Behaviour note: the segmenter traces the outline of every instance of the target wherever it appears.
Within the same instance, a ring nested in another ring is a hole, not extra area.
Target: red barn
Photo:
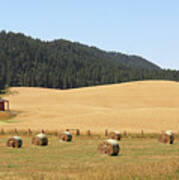
[[[5,103],[6,105],[7,103],[7,110],[9,110],[9,101],[5,100],[1,98],[0,99],[0,111],[5,111],[6,109]]]

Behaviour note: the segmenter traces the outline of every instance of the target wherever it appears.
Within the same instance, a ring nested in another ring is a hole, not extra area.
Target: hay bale
[[[174,134],[171,130],[166,130],[168,131],[162,132],[163,133],[159,136],[158,140],[160,143],[169,144],[173,144],[174,140],[175,139]]]
[[[45,146],[48,145],[48,139],[45,134],[41,133],[39,134],[38,134],[32,138],[32,144],[41,146]]]
[[[72,139],[72,134],[71,136],[70,132],[66,131],[64,132],[59,135],[59,139],[63,141],[70,142]]]
[[[120,140],[121,140],[121,133],[118,131],[114,131],[110,132],[108,137],[111,139]]]
[[[118,154],[120,150],[120,149],[119,145],[117,141],[113,139],[109,139],[107,140],[106,140],[100,144],[99,144],[98,148],[98,152],[101,154],[105,154],[110,156],[114,156],[118,155]]]
[[[22,146],[23,142],[21,138],[17,136],[13,136],[12,138],[9,138],[6,144],[8,147],[19,148]]]

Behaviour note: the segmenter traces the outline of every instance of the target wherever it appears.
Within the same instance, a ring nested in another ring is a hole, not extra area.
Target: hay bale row
[[[43,133],[39,133],[41,134],[38,134],[32,138],[32,144],[40,146],[47,146],[48,144],[48,140],[47,136]],[[17,136],[13,136],[11,139],[10,137],[6,143],[7,146],[9,147],[18,148],[22,147],[23,142],[21,138]],[[69,142],[72,140],[72,135],[68,132],[67,131],[59,135],[60,140],[64,141]]]
[[[121,140],[121,135],[119,131],[114,131],[110,133],[109,134],[110,139],[108,139],[102,142],[98,145],[97,149],[100,154],[103,154],[111,156],[117,156],[120,150],[120,147],[118,141]],[[163,132],[159,137],[159,139],[158,139],[160,143],[169,144],[173,144],[175,138],[174,133],[170,130]],[[38,134],[32,138],[32,144],[42,146],[47,146],[48,144],[48,140],[47,136],[43,133],[39,133],[41,134]],[[23,142],[21,138],[17,136],[13,136],[13,137],[8,139],[7,143],[6,143],[8,147],[18,148],[22,147]],[[69,142],[72,140],[72,136],[69,131],[65,131],[59,135],[59,139],[62,141]],[[90,131],[87,131],[87,134],[90,135]]]

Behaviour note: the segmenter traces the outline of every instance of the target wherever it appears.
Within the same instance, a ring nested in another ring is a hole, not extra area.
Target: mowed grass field
[[[17,180],[21,179],[36,180],[64,180],[72,179],[77,180],[88,180],[93,179],[100,180],[137,179],[135,180],[155,179],[159,180],[172,179],[179,180],[179,143],[177,139],[173,145],[167,145],[158,143],[156,138],[124,138],[119,142],[121,150],[118,156],[111,156],[102,155],[97,152],[97,147],[104,139],[104,137],[96,136],[86,137],[88,136],[73,136],[73,142],[60,142],[56,136],[49,136],[49,145],[45,147],[36,146],[31,144],[31,136],[22,136],[23,142],[24,143],[22,148],[16,149],[10,148],[5,146],[7,140],[9,136],[1,135],[0,138],[0,179]]]
[[[179,83],[170,81],[137,81],[139,82],[134,82],[111,85],[83,88],[68,90],[60,90],[41,88],[18,87],[14,88],[10,88],[10,94],[3,96],[10,101],[10,109],[18,115],[8,121],[0,120],[1,127],[5,128],[14,128],[25,129],[29,128],[34,129],[45,129],[54,130],[70,128],[78,128],[81,130],[85,131],[89,129],[93,132],[98,133],[104,133],[104,129],[112,130],[116,130],[132,132],[141,132],[142,128],[145,133],[155,132],[159,133],[163,130],[170,129],[175,132],[179,132]]]

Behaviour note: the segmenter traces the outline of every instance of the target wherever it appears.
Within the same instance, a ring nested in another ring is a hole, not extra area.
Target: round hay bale
[[[71,136],[70,132],[66,131],[64,132],[59,135],[59,139],[63,141],[70,142],[72,139],[72,134]]]
[[[118,155],[118,154],[120,150],[120,149],[119,145],[117,141],[113,139],[109,139],[105,141],[100,144],[99,144],[98,148],[98,152],[101,154],[105,154],[110,156],[114,156]]]
[[[45,134],[41,133],[39,134],[38,134],[32,138],[32,144],[41,146],[45,146],[48,145],[48,139]]]
[[[174,138],[174,133],[170,130],[164,132],[159,136],[158,140],[160,143],[169,144],[173,144],[175,137]]]
[[[120,140],[121,140],[121,133],[118,131],[114,131],[110,132],[108,137],[111,139]]]
[[[8,147],[18,148],[22,147],[23,142],[21,138],[17,136],[13,136],[12,138],[9,138],[6,144]]]

